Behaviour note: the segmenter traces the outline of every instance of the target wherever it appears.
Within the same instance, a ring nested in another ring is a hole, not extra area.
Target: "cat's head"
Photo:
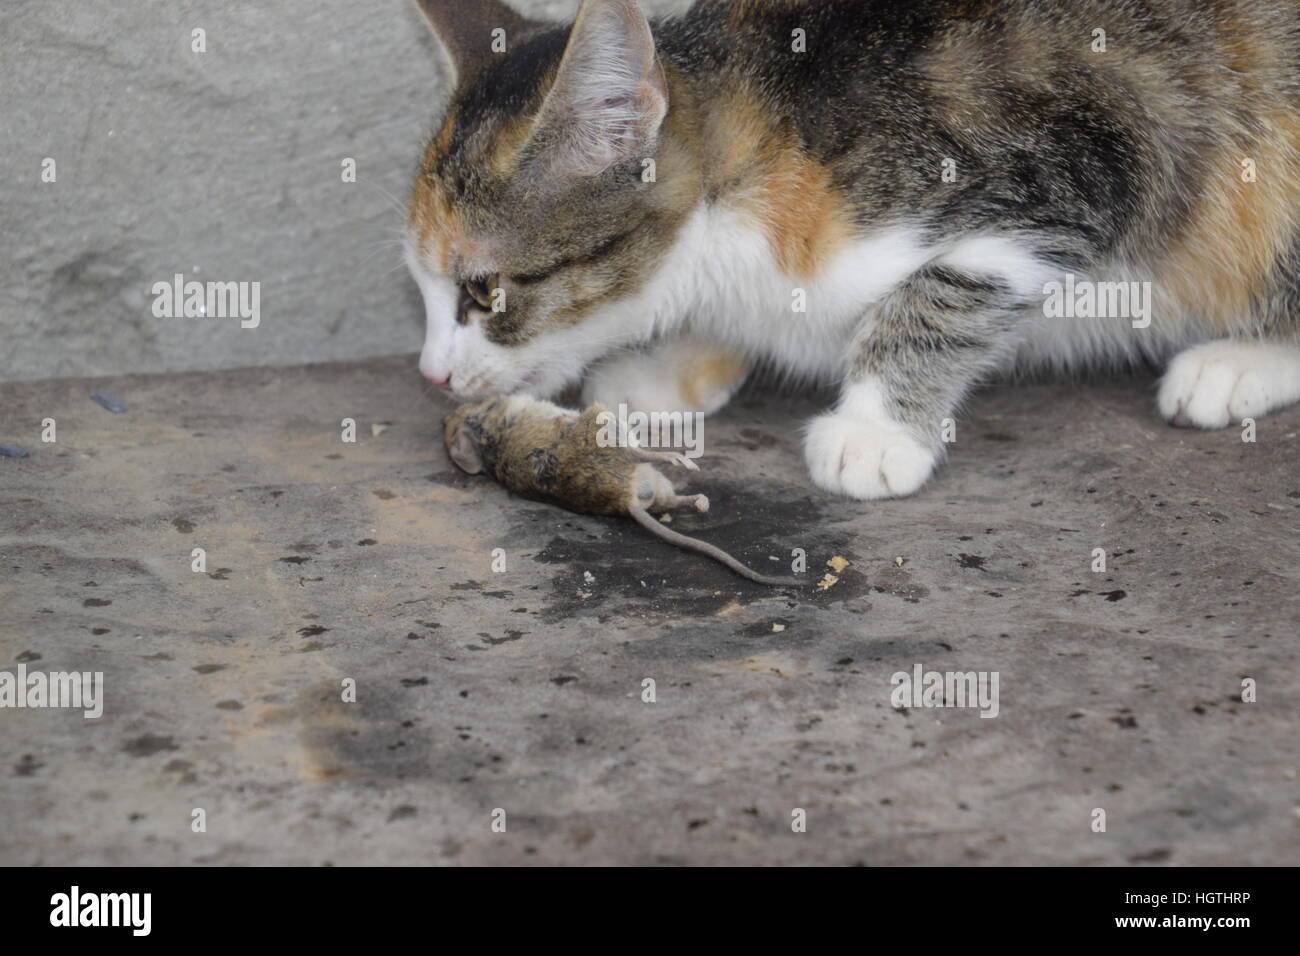
[[[674,149],[663,128],[669,93],[648,23],[633,0],[585,0],[571,29],[528,21],[496,0],[417,0],[453,65],[457,82],[447,113],[425,150],[409,207],[407,260],[425,301],[427,330],[419,367],[426,377],[463,400],[521,389],[544,395],[560,389],[600,355],[649,336],[652,316],[635,307],[637,297],[657,270],[690,203],[687,189],[664,175],[664,151]],[[673,162],[678,183],[685,183],[686,155]]]

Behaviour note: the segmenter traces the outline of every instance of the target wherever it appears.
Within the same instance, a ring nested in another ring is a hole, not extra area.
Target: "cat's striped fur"
[[[1173,359],[1157,402],[1173,422],[1214,428],[1300,399],[1300,4],[1284,0],[700,0],[683,16],[648,23],[632,0],[585,0],[573,27],[528,22],[497,2],[419,0],[456,66],[456,93],[425,153],[410,206],[408,259],[425,295],[429,328],[421,368],[463,398],[516,389],[548,394],[588,372],[587,397],[649,409],[720,407],[756,361],[797,376],[842,382],[839,406],[810,424],[805,451],[814,481],[862,499],[913,492],[927,479],[941,451],[940,429],[978,380],[1019,364],[1064,367]],[[1063,278],[1150,282],[1154,301],[1149,328],[1120,317],[1048,318],[1042,309],[1045,284]]]

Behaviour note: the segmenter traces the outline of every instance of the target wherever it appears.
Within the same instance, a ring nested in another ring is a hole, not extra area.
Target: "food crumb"
[[[595,578],[593,574],[589,571],[584,571],[583,576],[584,582],[589,585],[593,584],[595,582]]]
[[[779,623],[773,623],[772,628],[772,632],[780,632],[786,630],[786,625]]]
[[[816,587],[823,590],[827,589],[837,583],[839,579],[836,575],[828,573],[817,583]]]
[[[837,555],[825,562],[830,569],[837,574],[843,571],[851,563],[841,556]]]
[[[381,435],[390,428],[390,423],[373,423],[370,425],[372,437],[377,437]]]
[[[904,563],[904,558],[900,556],[896,556],[894,559],[894,562],[897,567],[902,567]]]

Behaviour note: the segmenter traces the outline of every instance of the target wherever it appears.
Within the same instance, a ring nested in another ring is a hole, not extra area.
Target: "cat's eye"
[[[492,305],[492,296],[495,284],[492,277],[477,277],[465,280],[464,285],[465,292],[481,307],[485,309],[490,309]]]
[[[476,308],[483,310],[492,310],[493,298],[496,284],[495,277],[484,276],[468,278],[462,281],[460,291],[457,313],[457,322],[462,325],[468,324],[470,311]]]

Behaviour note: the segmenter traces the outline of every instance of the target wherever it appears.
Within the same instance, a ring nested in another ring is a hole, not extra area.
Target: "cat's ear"
[[[501,49],[508,49],[517,37],[537,25],[498,0],[415,0],[452,63],[455,81],[472,74],[489,58]]]
[[[634,0],[583,0],[552,86],[537,117],[533,137],[540,152],[558,172],[587,176],[595,175],[621,161],[651,149],[668,107],[668,90],[648,22]]]

